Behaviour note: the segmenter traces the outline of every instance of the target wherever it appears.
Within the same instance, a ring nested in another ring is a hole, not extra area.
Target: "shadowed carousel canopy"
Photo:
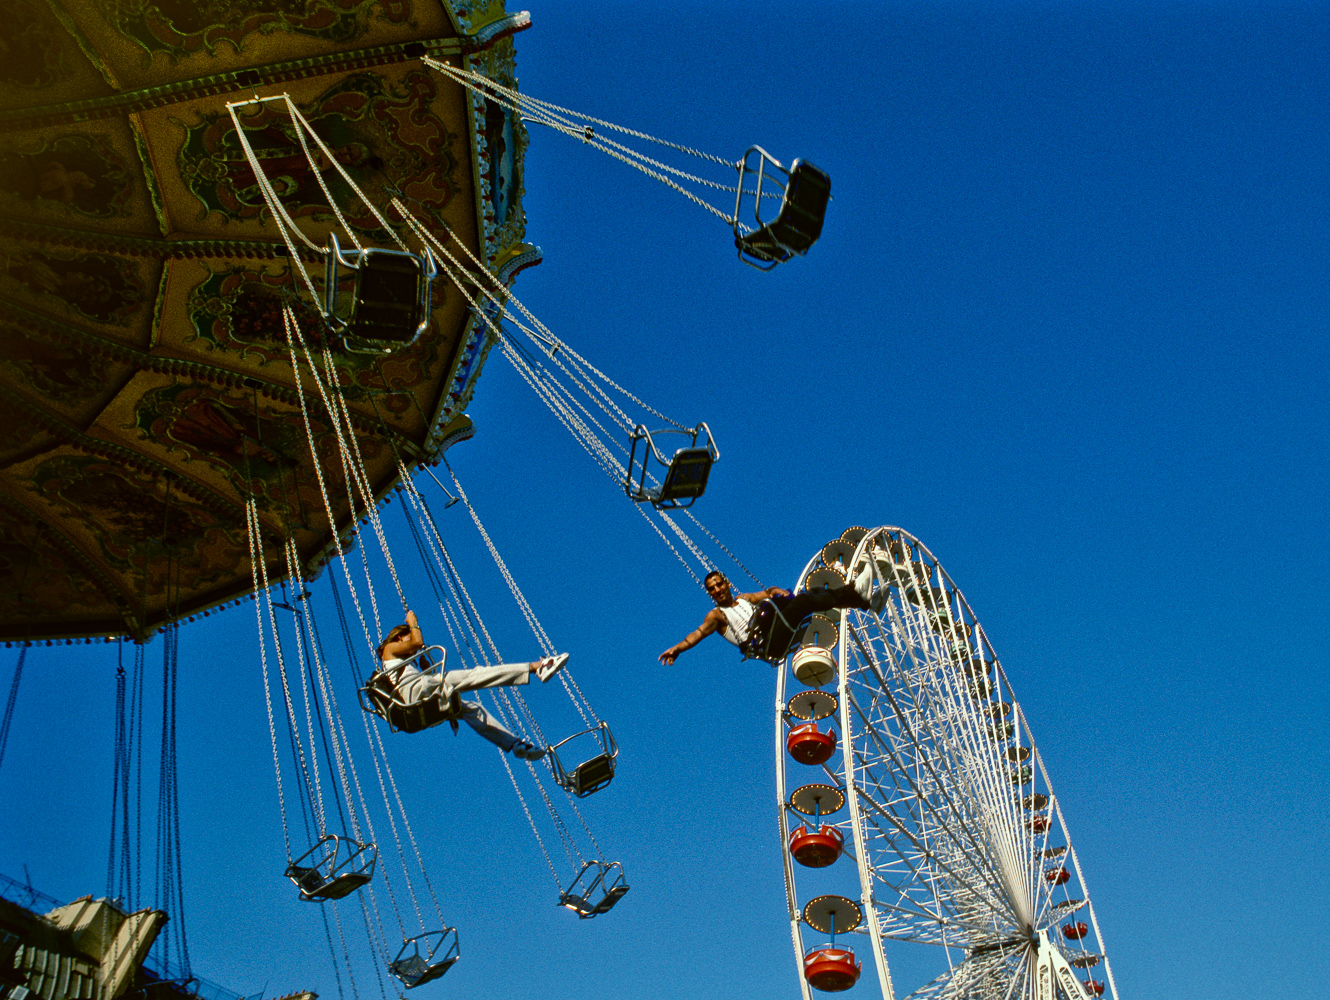
[[[0,0],[0,253],[0,640],[25,641],[123,635],[143,639],[162,625],[237,600],[252,590],[244,503],[256,496],[271,575],[283,576],[281,538],[292,535],[305,572],[314,572],[355,527],[332,422],[306,376],[302,384],[334,514],[329,523],[310,451],[283,321],[283,304],[292,304],[316,350],[328,347],[373,492],[382,497],[398,480],[399,466],[426,463],[472,432],[466,409],[492,339],[455,286],[433,282],[428,326],[415,342],[389,353],[354,353],[333,336],[293,276],[289,250],[263,197],[256,162],[303,233],[322,246],[339,221],[366,247],[392,247],[383,212],[397,196],[442,237],[461,244],[504,283],[540,255],[523,241],[521,162],[526,136],[514,115],[422,65],[427,55],[515,87],[512,35],[530,19],[480,0],[100,0]],[[228,114],[227,103],[288,95],[321,143],[309,156],[282,101],[254,102]],[[311,273],[323,274],[321,256],[301,246]]]

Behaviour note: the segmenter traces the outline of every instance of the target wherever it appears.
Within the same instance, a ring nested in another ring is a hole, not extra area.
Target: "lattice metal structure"
[[[815,876],[797,858],[800,830],[784,854],[792,932],[805,1000],[812,995],[802,973],[805,950],[800,904],[798,881],[819,891],[830,877],[847,890],[858,877],[866,933],[884,999],[896,997],[882,944],[887,941],[935,945],[939,974],[908,997],[978,1000],[1085,1000],[1105,993],[1118,998],[1093,906],[1056,794],[1010,682],[974,612],[949,575],[920,541],[898,527],[852,528],[808,563],[799,586],[872,565],[876,613],[849,611],[838,617],[838,631],[808,629],[804,643],[836,643],[835,710],[823,709],[841,725],[839,752],[814,772],[793,757],[792,730],[807,726],[809,693],[788,671],[781,670],[777,693],[778,798],[782,843],[791,843],[792,812],[803,812],[798,785],[832,778],[846,802],[827,819],[845,839],[845,856]]]

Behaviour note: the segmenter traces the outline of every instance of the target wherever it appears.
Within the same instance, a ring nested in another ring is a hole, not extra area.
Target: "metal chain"
[[[344,556],[341,542],[336,533],[335,527],[336,523],[322,466],[318,459],[306,397],[302,385],[299,365],[295,351],[295,343],[299,343],[306,356],[315,382],[319,386],[319,380],[293,312],[289,305],[284,305],[283,313],[297,396],[300,401],[306,435],[311,451],[311,457],[329,525],[332,532],[337,556]],[[364,635],[368,650],[376,649],[376,643],[370,634],[359,596],[345,559],[341,558],[340,562]],[[372,588],[370,594],[377,630],[379,624],[379,618]]]
[[[734,166],[733,162],[692,148],[661,139],[599,119],[520,93],[514,89],[506,87],[481,74],[449,65],[431,57],[425,57],[421,62],[452,77],[459,83],[481,96],[491,96],[491,90],[536,109],[571,116],[685,153],[723,166]]]
[[[765,589],[762,583],[732,551],[703,525],[689,509],[685,508],[683,513],[718,547],[751,579],[756,583],[759,589]]]
[[[246,512],[252,575],[254,590],[256,619],[259,641],[266,707],[276,776],[283,833],[288,861],[292,858],[279,755],[275,735],[275,724],[272,702],[261,608],[257,597],[260,587],[258,568],[260,563],[261,553],[256,552],[256,538],[258,534],[256,500],[251,496],[246,503]]]
[[[641,504],[633,504],[636,510],[652,528],[665,545],[670,549],[688,573],[698,585],[702,586],[702,580],[687,561],[646,512]]]
[[[537,827],[516,780],[507,754],[499,751],[500,756],[518,798],[523,811],[535,837],[558,890],[562,894],[563,886]]]

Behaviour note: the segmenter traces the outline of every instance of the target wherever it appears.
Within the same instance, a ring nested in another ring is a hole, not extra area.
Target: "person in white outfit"
[[[448,671],[444,674],[423,672],[410,660],[426,646],[414,611],[407,610],[406,622],[391,629],[376,651],[380,662],[374,677],[387,679],[393,687],[393,692],[400,701],[413,705],[432,697],[447,701],[454,693],[503,686],[526,685],[532,673],[545,683],[567,663],[568,654],[559,654],[533,662]],[[518,738],[490,715],[477,701],[461,700],[458,718],[502,750],[523,759],[534,760],[544,757],[547,749]]]
[[[703,586],[717,605],[708,611],[701,625],[659,656],[660,661],[669,667],[682,652],[694,647],[708,635],[718,632],[748,657],[776,662],[786,655],[798,625],[808,614],[834,608],[852,608],[867,610],[880,603],[880,598],[871,588],[871,572],[863,571],[853,584],[804,592],[796,595],[783,588],[769,587],[759,592],[734,594],[726,577],[717,570],[704,577]],[[878,601],[870,602],[870,597],[878,597]]]

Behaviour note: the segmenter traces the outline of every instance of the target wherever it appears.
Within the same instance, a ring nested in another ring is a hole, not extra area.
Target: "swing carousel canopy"
[[[373,493],[379,497],[398,481],[398,457],[409,466],[431,460],[472,431],[465,412],[492,339],[455,286],[433,282],[429,327],[410,347],[382,356],[346,352],[327,333],[307,292],[291,279],[291,263],[226,104],[287,93],[342,171],[303,151],[283,101],[248,103],[237,117],[265,174],[304,233],[323,245],[337,222],[323,187],[366,247],[394,245],[365,201],[382,211],[398,196],[441,238],[461,244],[505,283],[540,254],[523,242],[522,167],[525,133],[517,117],[420,63],[426,55],[515,86],[512,36],[530,17],[504,12],[501,0],[143,0],[0,0],[6,23],[0,81],[0,514],[0,639],[12,641],[119,635],[137,636],[245,595],[252,588],[244,503],[256,496],[271,577],[282,576],[280,537],[293,534],[304,570],[314,572],[354,524],[330,419],[305,377],[315,448],[323,460],[334,517],[326,516],[306,435],[282,318],[283,302],[293,303],[307,340],[332,346],[337,390],[348,404]]]

